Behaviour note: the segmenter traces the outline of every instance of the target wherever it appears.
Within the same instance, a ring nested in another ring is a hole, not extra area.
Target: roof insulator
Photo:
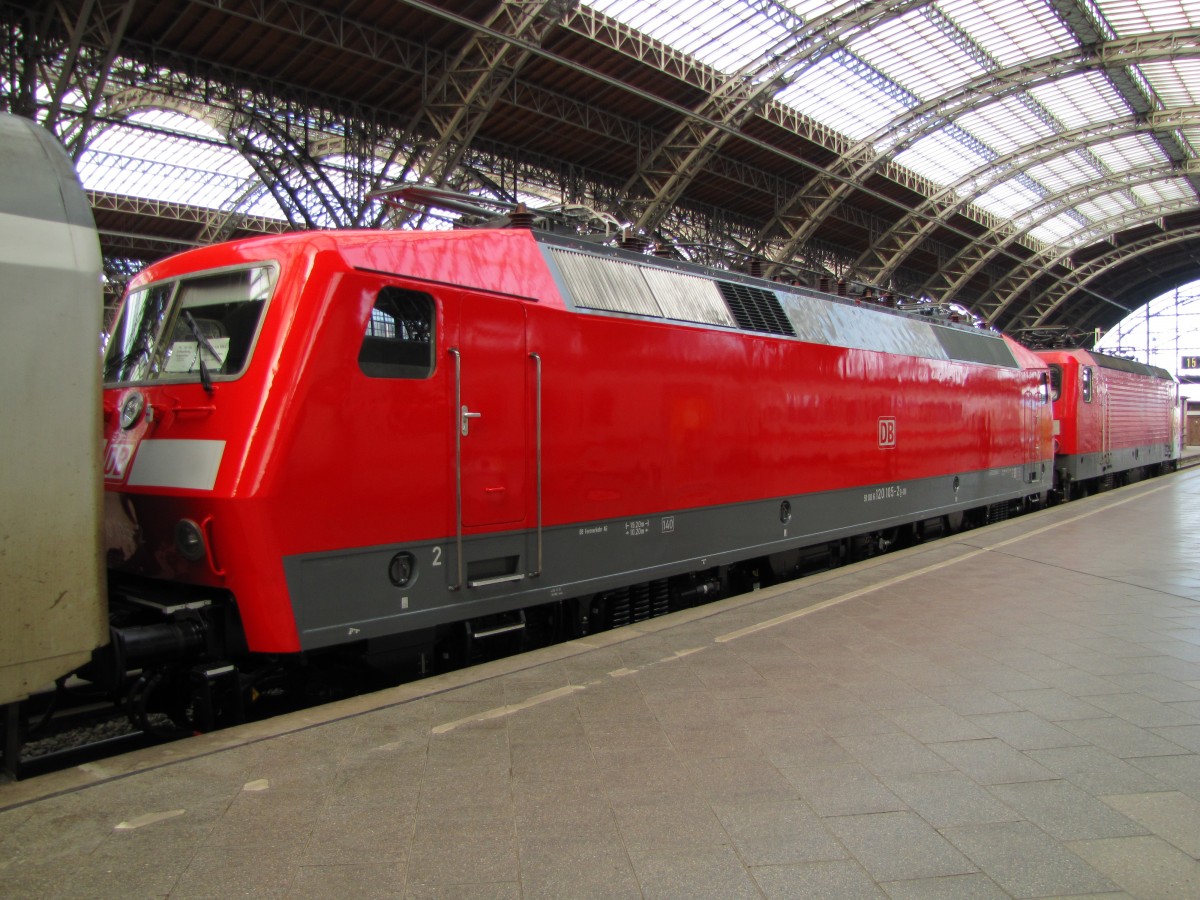
[[[643,236],[639,235],[631,228],[626,228],[622,230],[622,235],[619,244],[619,248],[639,253],[643,252],[649,245],[650,241]]]
[[[535,217],[533,213],[530,213],[525,203],[518,203],[516,207],[508,216],[508,224],[504,227],[513,228],[532,229]]]

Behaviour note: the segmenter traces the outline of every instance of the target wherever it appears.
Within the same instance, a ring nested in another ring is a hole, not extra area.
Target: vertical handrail
[[[542,511],[543,489],[542,464],[542,359],[538,353],[529,353],[530,358],[534,361],[536,372],[535,384],[536,478],[536,519],[537,541],[537,569],[530,573],[531,577],[541,576],[543,568],[543,522]]]
[[[460,590],[464,582],[463,563],[462,477],[462,451],[461,442],[462,438],[461,417],[461,354],[457,348],[449,348],[448,352],[455,360],[455,399],[453,408],[455,417],[455,425],[454,429],[455,439],[456,549],[457,582],[448,589],[452,591]]]

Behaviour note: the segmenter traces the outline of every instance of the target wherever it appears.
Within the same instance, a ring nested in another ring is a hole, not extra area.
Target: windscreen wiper
[[[211,376],[203,359],[203,351],[207,350],[216,360],[221,358],[208,340],[202,333],[197,323],[188,310],[182,310],[182,316],[192,334],[198,342],[197,355],[199,363],[200,381],[205,391],[210,394],[214,393],[214,389]]]

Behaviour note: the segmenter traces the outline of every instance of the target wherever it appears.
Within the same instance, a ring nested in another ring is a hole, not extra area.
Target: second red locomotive
[[[1057,494],[1065,500],[1099,486],[1172,469],[1180,456],[1181,430],[1178,384],[1167,370],[1126,359],[1083,350],[1037,352],[1050,368],[1055,422],[1055,485]]]

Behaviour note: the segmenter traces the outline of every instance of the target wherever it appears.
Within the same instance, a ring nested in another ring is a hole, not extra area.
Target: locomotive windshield
[[[241,373],[247,363],[264,307],[274,288],[276,273],[274,266],[259,266],[188,277],[152,284],[129,293],[111,332],[106,350],[103,381],[107,385],[169,381],[195,381],[201,378],[232,378]]]

